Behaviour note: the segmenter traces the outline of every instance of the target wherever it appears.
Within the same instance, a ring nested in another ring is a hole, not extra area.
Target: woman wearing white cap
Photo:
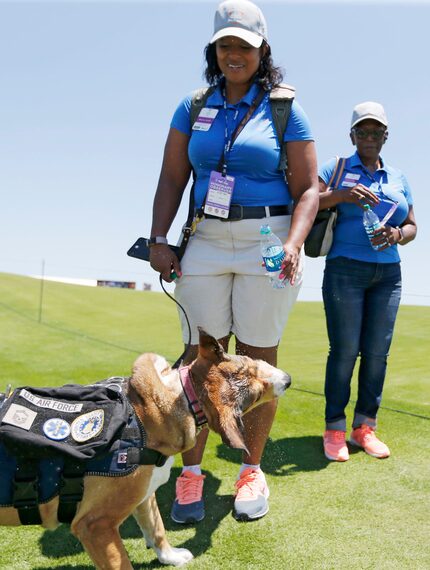
[[[203,326],[227,349],[231,334],[235,336],[237,353],[276,364],[278,344],[301,283],[302,263],[302,247],[318,208],[318,186],[315,148],[307,117],[297,102],[293,101],[283,140],[287,146],[288,172],[278,169],[281,154],[272,118],[269,93],[283,81],[280,70],[273,66],[264,16],[256,5],[246,0],[228,0],[220,4],[216,12],[214,34],[205,50],[207,66],[205,76],[212,90],[195,123],[191,127],[190,114],[192,96],[185,97],[175,112],[167,140],[162,169],[154,203],[151,256],[151,265],[169,282],[172,268],[179,277],[176,284],[175,296],[187,311],[192,327],[192,346],[186,361],[195,358],[198,342],[197,325]],[[269,492],[260,461],[276,410],[276,403],[259,406],[245,417],[244,436],[247,447],[237,481],[234,514],[240,520],[258,519],[267,513]],[[176,498],[172,510],[172,519],[179,523],[196,522],[205,517],[202,491],[204,478],[200,467],[208,430],[202,430],[195,448],[183,455],[184,469],[176,484]],[[168,247],[165,238],[175,216],[192,169],[195,175],[195,207],[205,211],[180,263]],[[282,240],[285,253],[282,276],[288,281],[286,288],[276,289],[271,287],[261,265],[259,234],[261,224],[268,224]],[[210,204],[220,198],[216,191],[221,183],[231,205],[222,203],[223,214],[219,214]],[[184,342],[188,335],[186,323],[181,315]]]
[[[360,356],[358,379],[358,393],[349,441],[374,457],[385,458],[390,455],[389,447],[375,436],[377,413],[381,400],[388,355],[401,294],[401,275],[398,245],[405,245],[414,239],[417,231],[410,188],[406,179],[400,171],[386,164],[379,154],[388,136],[388,120],[381,104],[369,101],[357,105],[353,110],[350,138],[357,151],[346,160],[345,167],[337,188],[327,187],[335,168],[335,159],[324,164],[320,172],[320,209],[337,206],[338,215],[333,244],[327,257],[323,283],[323,294],[330,348],[327,362],[325,384],[326,407],[325,416],[324,451],[327,458],[336,461],[346,461],[350,457],[346,441],[346,422],[345,409],[349,401],[351,380],[356,360]],[[382,228],[370,242],[363,226],[363,209],[372,208],[383,223]]]

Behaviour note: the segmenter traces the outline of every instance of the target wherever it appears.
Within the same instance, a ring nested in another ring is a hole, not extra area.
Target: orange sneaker
[[[378,439],[375,434],[374,429],[366,424],[362,424],[361,426],[352,430],[349,440],[351,444],[355,445],[363,449],[368,454],[377,458],[386,458],[390,456],[390,451],[387,445]]]
[[[328,460],[343,462],[349,460],[349,452],[346,443],[346,432],[339,430],[326,430],[323,437],[324,453]]]

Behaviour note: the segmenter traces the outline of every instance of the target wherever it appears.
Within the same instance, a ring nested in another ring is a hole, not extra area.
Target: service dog
[[[211,429],[220,435],[224,443],[234,448],[246,450],[241,419],[243,414],[260,404],[281,396],[290,385],[291,380],[288,374],[260,360],[226,354],[218,341],[200,328],[198,356],[185,370],[185,377],[176,369],[172,369],[164,357],[150,353],[142,354],[135,362],[126,389],[127,397],[147,433],[147,447],[170,457],[162,468],[151,465],[141,465],[129,475],[122,477],[85,476],[84,481],[84,492],[71,525],[71,531],[83,545],[96,568],[106,570],[131,570],[132,566],[120,536],[119,527],[130,515],[134,516],[144,536],[147,547],[153,548],[160,563],[181,566],[194,558],[188,549],[173,547],[169,544],[156,500],[155,491],[159,485],[167,482],[174,455],[192,448],[195,444],[197,434],[203,422]],[[58,497],[38,506],[43,527],[54,530],[58,525]],[[15,507],[1,507],[0,512],[0,524],[17,526],[21,523]]]

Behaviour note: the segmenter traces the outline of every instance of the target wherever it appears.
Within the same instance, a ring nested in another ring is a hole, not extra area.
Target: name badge
[[[210,128],[219,110],[211,108],[203,108],[200,112],[193,126],[192,125],[192,130],[201,131],[208,131]]]
[[[353,187],[357,185],[360,178],[360,174],[348,173],[347,173],[344,178],[342,182],[341,186],[346,187]]]
[[[221,172],[213,171],[211,173],[204,211],[207,214],[224,218],[228,218],[229,211],[235,180],[235,178],[231,176],[223,176]]]

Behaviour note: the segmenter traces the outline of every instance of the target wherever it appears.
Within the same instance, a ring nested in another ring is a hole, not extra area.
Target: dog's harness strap
[[[83,479],[85,474],[86,466],[84,462],[73,462],[66,460],[64,466],[61,476],[60,483],[58,518],[59,522],[68,523],[72,521],[76,513],[77,505],[81,500],[83,495],[84,487]]]
[[[38,479],[37,462],[18,457],[16,469],[13,484],[13,505],[17,510],[22,525],[38,525],[42,523],[38,507]]]
[[[179,376],[183,389],[185,395],[187,399],[189,408],[194,417],[197,428],[199,428],[203,425],[207,423],[207,419],[203,411],[194,389],[191,378],[191,371],[189,366],[179,367]]]
[[[144,447],[133,447],[128,449],[127,456],[127,465],[154,465],[160,467],[164,465],[167,461],[168,457],[155,450]]]
[[[122,430],[121,435],[121,439],[126,440],[139,440],[142,438],[141,431],[138,427],[126,427]]]

